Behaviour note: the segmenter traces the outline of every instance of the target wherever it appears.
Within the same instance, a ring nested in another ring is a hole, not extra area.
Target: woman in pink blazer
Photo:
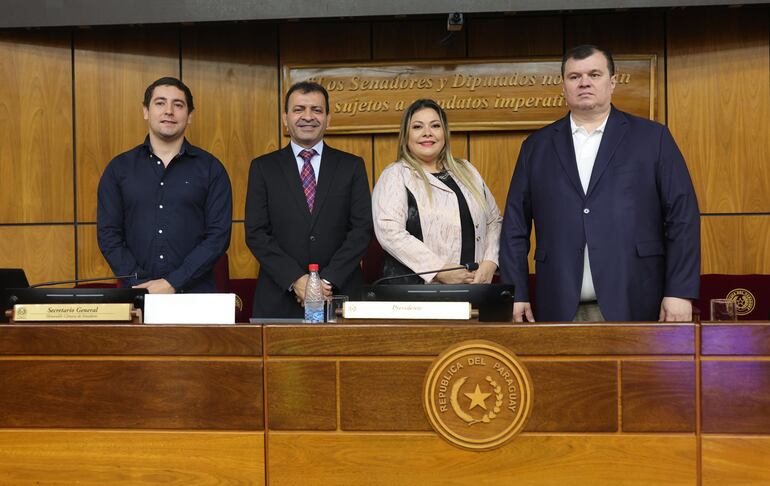
[[[450,148],[450,135],[445,112],[434,100],[422,99],[414,102],[405,112],[401,123],[398,146],[397,161],[389,165],[378,178],[372,197],[373,217],[376,237],[386,253],[383,264],[383,277],[456,267],[461,264],[478,263],[477,271],[456,270],[394,280],[388,283],[490,283],[498,264],[499,241],[502,219],[495,201],[476,168],[467,161],[453,158]]]

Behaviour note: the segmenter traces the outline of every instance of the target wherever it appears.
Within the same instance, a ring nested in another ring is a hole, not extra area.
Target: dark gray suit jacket
[[[245,213],[246,243],[260,264],[254,299],[253,317],[301,317],[304,312],[288,289],[295,280],[307,272],[309,263],[319,263],[321,277],[332,283],[336,293],[347,295],[354,300],[359,298],[363,284],[360,261],[368,246],[372,233],[371,199],[364,162],[361,158],[335,149],[325,144],[323,149],[313,213],[308,210],[296,161],[290,146],[254,159],[250,167]]]

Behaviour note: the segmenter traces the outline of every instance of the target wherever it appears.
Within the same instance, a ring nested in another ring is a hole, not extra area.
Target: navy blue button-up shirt
[[[193,146],[185,139],[180,152],[166,168],[160,159],[154,155],[148,137],[143,144],[117,156],[107,166],[98,186],[97,233],[99,248],[115,274],[119,276],[137,272],[139,278],[123,281],[128,286],[154,279],[164,278],[179,292],[215,292],[215,282],[212,270],[213,265],[229,246],[232,220],[232,192],[229,177],[221,162],[204,150]]]

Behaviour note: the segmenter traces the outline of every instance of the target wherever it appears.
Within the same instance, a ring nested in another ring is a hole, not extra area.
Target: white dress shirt
[[[576,124],[570,113],[570,122],[577,166],[581,183],[585,194],[588,188],[592,172],[596,158],[609,115],[603,121],[597,128],[590,133],[584,128]],[[580,301],[584,302],[596,300],[596,294],[591,273],[587,243],[584,249],[584,268],[581,288]]]

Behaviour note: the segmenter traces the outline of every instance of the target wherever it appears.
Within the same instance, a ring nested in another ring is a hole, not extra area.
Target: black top
[[[116,275],[139,274],[139,279],[129,279],[123,283],[130,286],[151,279],[165,278],[177,291],[200,292],[212,292],[216,290],[212,267],[229,246],[232,221],[232,196],[230,180],[224,167],[213,155],[184,141],[180,152],[167,166],[153,153],[148,136],[144,143],[114,158],[107,167],[100,181],[98,191],[97,226],[98,244],[105,258]]]
[[[461,255],[459,264],[471,263],[475,261],[475,236],[474,225],[467,202],[459,186],[447,171],[432,174],[454,191],[458,200],[461,226]],[[416,200],[412,193],[407,188],[407,208],[406,231],[419,240],[423,241],[419,211],[417,205]],[[389,277],[408,274],[414,271],[401,263],[392,256],[386,252],[383,258],[382,269],[382,277]],[[426,282],[419,276],[410,276],[391,280],[382,283],[391,284],[422,284]]]
[[[440,180],[448,187],[454,191],[458,199],[461,227],[461,251],[460,264],[466,264],[475,262],[475,236],[474,225],[470,211],[466,200],[458,184],[447,171],[432,174]]]

